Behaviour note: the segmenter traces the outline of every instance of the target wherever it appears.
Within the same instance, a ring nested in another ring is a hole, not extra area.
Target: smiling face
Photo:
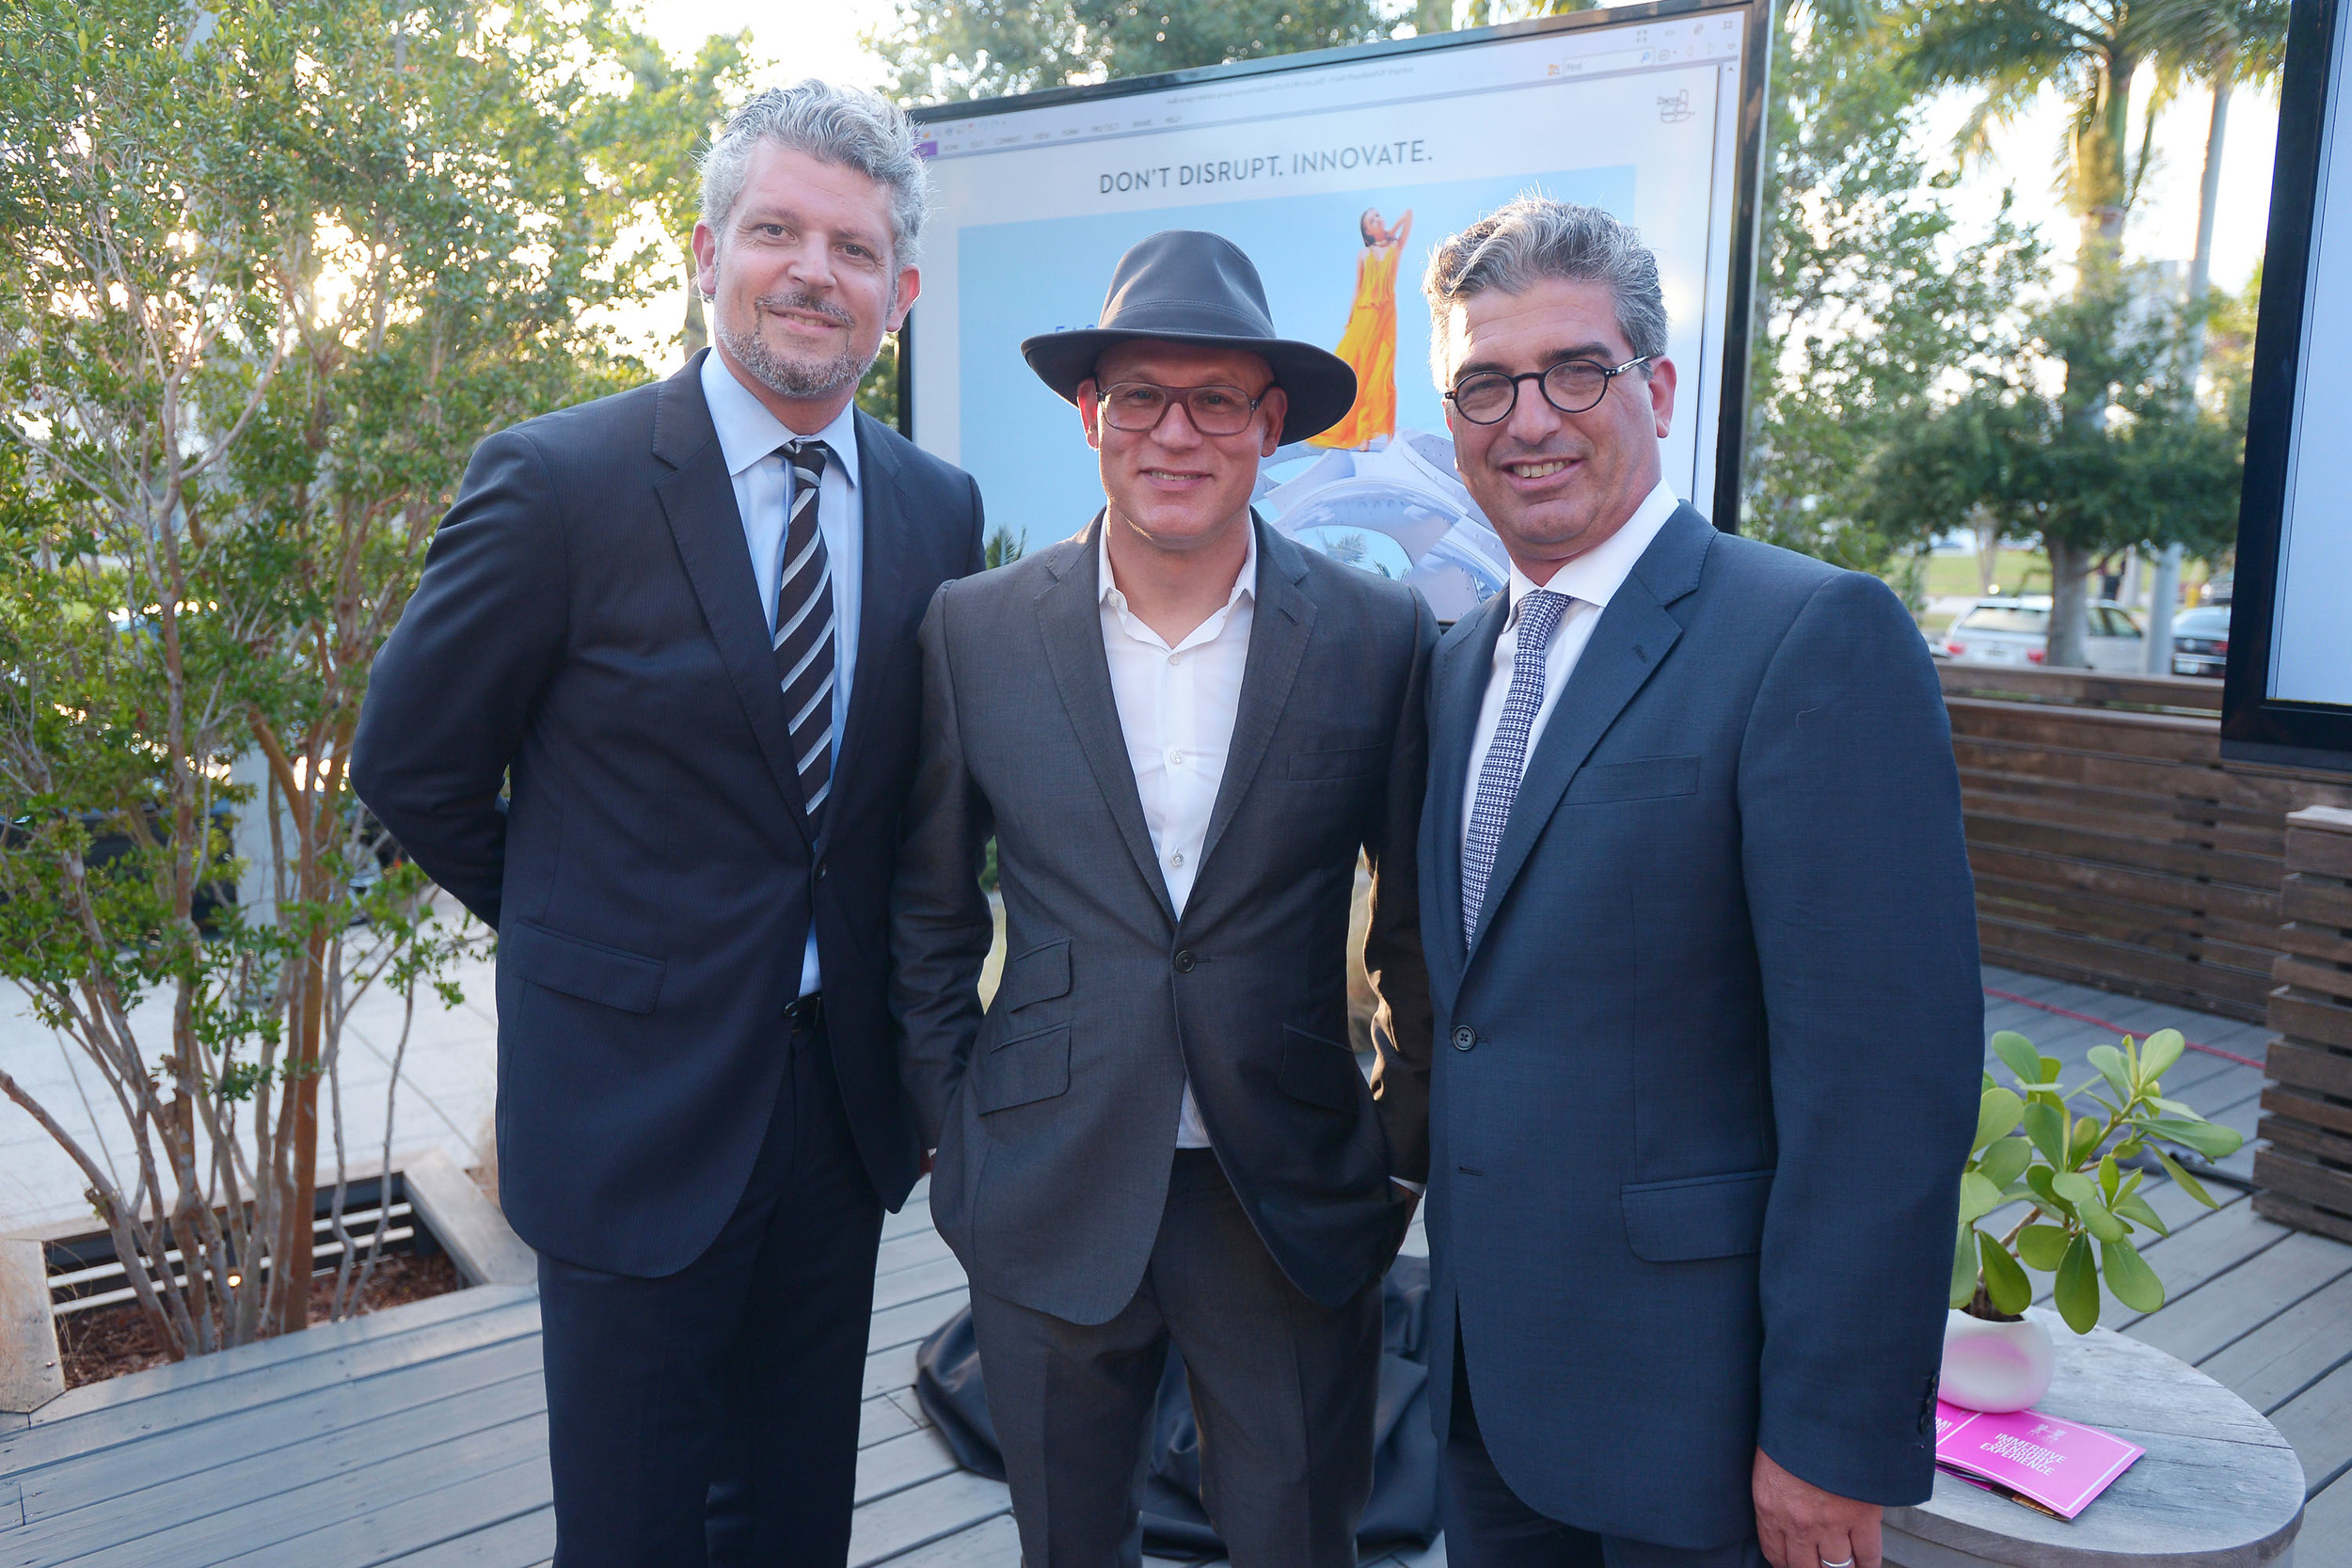
[[[1077,398],[1089,443],[1098,451],[1104,494],[1114,516],[1143,542],[1164,551],[1183,553],[1221,539],[1246,516],[1261,459],[1275,451],[1287,404],[1265,360],[1250,352],[1143,340],[1116,345],[1100,356],[1095,376],[1081,383]],[[1098,388],[1136,380],[1173,389],[1210,386],[1231,386],[1260,401],[1248,426],[1236,436],[1204,436],[1195,428],[1182,399],[1171,398],[1158,423],[1148,433],[1118,430],[1102,418]]]
[[[900,325],[920,287],[917,269],[896,262],[892,243],[890,189],[861,172],[772,142],[762,142],[751,153],[742,188],[720,232],[699,223],[692,237],[700,288],[713,301],[714,337],[730,369],[787,423],[805,434],[820,429],[845,406],[878,351],[882,334]]]
[[[1562,414],[1546,400],[1535,381],[1521,383],[1512,413],[1498,424],[1478,425],[1447,409],[1459,474],[1521,570],[1537,584],[1547,582],[1561,563],[1598,546],[1624,525],[1661,479],[1659,441],[1669,433],[1677,375],[1672,362],[1661,357],[1611,380],[1599,404],[1581,414]],[[1536,372],[1565,359],[1586,358],[1613,368],[1634,356],[1616,321],[1614,293],[1606,283],[1544,279],[1518,294],[1487,289],[1453,307],[1448,319],[1448,355],[1454,383],[1471,372]]]

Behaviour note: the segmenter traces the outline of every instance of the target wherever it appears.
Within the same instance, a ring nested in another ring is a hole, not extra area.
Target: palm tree
[[[2150,163],[2154,119],[2185,71],[2197,60],[2196,42],[2217,36],[2217,27],[2198,25],[2196,18],[2233,8],[2233,0],[1918,0],[1906,18],[1905,65],[1924,86],[1980,86],[1986,94],[1963,131],[1965,144],[1980,149],[1991,127],[2016,116],[2049,84],[2070,101],[2074,108],[2060,159],[2060,185],[2081,222],[2077,290],[2086,300],[2117,286],[2124,219]],[[2054,598],[2046,659],[2051,666],[2078,667],[2087,663],[2088,578],[2098,552],[2095,546],[2053,536],[2045,539],[2052,570]],[[2111,388],[2085,364],[2070,359],[2064,405],[2069,421],[2089,426],[2105,420]],[[2134,154],[2130,105],[2132,82],[2141,64],[2153,62],[2161,72]],[[2235,0],[2236,4],[2275,4],[2278,0]]]

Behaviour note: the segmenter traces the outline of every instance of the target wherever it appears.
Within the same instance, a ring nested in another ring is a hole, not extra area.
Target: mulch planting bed
[[[56,1323],[66,1385],[70,1388],[163,1365],[169,1359],[157,1342],[149,1321],[135,1302],[125,1302],[57,1318]],[[379,1260],[368,1289],[354,1316],[459,1291],[465,1282],[448,1254],[387,1253]],[[310,1294],[313,1324],[324,1323],[332,1295],[335,1278],[331,1271],[313,1278]]]

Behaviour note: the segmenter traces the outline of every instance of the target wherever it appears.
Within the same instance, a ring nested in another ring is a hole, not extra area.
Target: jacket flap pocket
[[[1069,939],[1057,939],[1029,948],[1007,963],[993,1005],[1009,1011],[1068,994],[1073,985]]]
[[[1295,783],[1356,778],[1378,773],[1385,767],[1391,749],[1385,742],[1297,751],[1289,754],[1285,776]]]
[[[1642,759],[1586,767],[1579,772],[1565,798],[1569,804],[1601,803],[1694,795],[1699,785],[1700,759],[1696,754]]]
[[[1053,1098],[1067,1092],[1070,1082],[1071,1027],[1065,1024],[1004,1041],[988,1052],[979,1063],[972,1089],[979,1112],[986,1114]]]
[[[1292,1026],[1286,1026],[1277,1085],[1291,1098],[1336,1111],[1354,1109],[1364,1090],[1362,1078],[1352,1052],[1346,1046]]]
[[[1621,1187],[1621,1203],[1629,1247],[1637,1257],[1655,1263],[1743,1256],[1759,1251],[1773,1172],[1761,1170]]]
[[[654,1011],[666,971],[666,962],[564,934],[516,918],[503,921],[499,935],[499,961],[511,966],[519,976],[545,989],[641,1016]]]

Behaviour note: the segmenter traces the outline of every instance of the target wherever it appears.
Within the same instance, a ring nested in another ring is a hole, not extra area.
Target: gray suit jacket
[[[903,1072],[926,1145],[938,1149],[930,1200],[937,1223],[979,1289],[1070,1322],[1099,1324],[1124,1307],[1139,1285],[1161,1220],[1185,1075],[1228,1177],[1273,1257],[1305,1293],[1334,1307],[1380,1275],[1401,1240],[1408,1210],[1389,1178],[1424,1179],[1430,1012],[1418,928],[1415,846],[1425,775],[1424,680],[1437,632],[1429,609],[1412,591],[1305,550],[1259,523],[1257,602],[1233,739],[1192,891],[1180,921],[1159,873],[1120,725],[1099,625],[1097,518],[1084,533],[1004,568],[942,587],[923,622],[924,736],[894,889],[892,999]],[[1359,848],[1376,879],[1366,960],[1384,1001],[1377,1069],[1368,1087],[1347,1045],[1345,939]],[[977,986],[993,926],[977,874],[990,834],[995,835],[1009,958],[985,1017]]]

